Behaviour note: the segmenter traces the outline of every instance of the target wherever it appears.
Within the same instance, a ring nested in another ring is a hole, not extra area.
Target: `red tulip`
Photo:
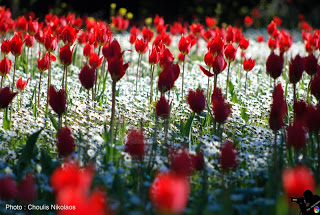
[[[212,55],[213,56],[215,57],[216,56],[223,52],[224,43],[220,36],[218,35],[212,42],[210,45],[209,50]]]
[[[117,40],[113,40],[109,45],[105,46],[103,46],[102,51],[103,54],[105,58],[109,61],[111,58],[116,57],[121,57],[122,55],[121,49],[120,45]]]
[[[165,98],[164,96],[161,96],[159,100],[156,105],[156,115],[159,117],[165,118],[169,117],[170,113],[170,107],[168,102]]]
[[[65,66],[67,67],[68,66],[72,63],[73,49],[71,51],[70,48],[69,44],[66,44],[66,45],[60,48],[60,55],[59,55],[61,63]]]
[[[23,16],[19,17],[18,17],[16,25],[17,28],[23,32],[26,32],[28,29],[28,23],[25,17]]]
[[[188,40],[183,36],[182,36],[179,41],[178,46],[179,50],[183,55],[187,55],[190,51],[191,45],[190,41]]]
[[[0,75],[4,77],[5,76],[10,72],[12,62],[6,57],[5,56],[1,62],[0,60]]]
[[[37,20],[34,20],[34,21],[31,19],[29,19],[28,26],[30,35],[34,35],[38,32],[39,28],[39,24]]]
[[[86,192],[90,189],[94,174],[94,172],[92,168],[88,167],[82,169],[78,167],[78,165],[74,163],[70,162],[66,163],[65,163],[56,169],[55,170],[51,176],[50,180],[50,184],[54,191],[54,192],[58,193],[62,191],[67,188],[73,188],[74,190],[78,189],[82,191]]]
[[[297,120],[302,121],[304,118],[304,116],[306,112],[307,105],[305,101],[301,100],[299,101],[295,101],[294,104],[294,114],[295,120]]]
[[[94,51],[94,46],[91,44],[87,43],[84,47],[83,51],[83,55],[87,58],[89,59],[91,55]]]
[[[277,44],[278,46],[277,40],[273,39],[270,37],[268,41],[268,46],[270,49],[272,51],[276,49],[277,49]]]
[[[19,35],[17,34],[16,33],[10,41],[10,50],[12,54],[16,57],[20,56],[22,54],[23,48],[23,43]]]
[[[148,49],[148,41],[141,39],[137,39],[135,42],[135,49],[138,53],[140,55],[146,53]]]
[[[65,26],[61,32],[60,37],[66,46],[67,45],[72,46],[77,38],[77,36],[78,30],[77,30],[74,28],[69,24]]]
[[[154,33],[151,29],[143,27],[142,32],[143,39],[149,42],[151,41],[154,35]]]
[[[318,101],[320,101],[320,75],[315,75],[315,76],[311,82],[310,88],[311,92],[311,94],[315,96]]]
[[[0,178],[0,199],[3,200],[9,200],[15,198],[17,196],[18,192],[16,183],[12,177],[8,176],[5,176]]]
[[[300,81],[301,78],[304,70],[304,61],[302,57],[301,58],[299,54],[293,59],[291,59],[291,61],[289,65],[289,81],[293,84],[295,84]]]
[[[78,37],[77,39],[79,44],[83,44],[87,43],[88,39],[88,36],[86,32],[82,31]]]
[[[229,104],[228,104],[223,101],[217,101],[219,102],[212,103],[212,109],[215,120],[218,123],[224,123],[227,119],[229,116],[231,112],[231,108]]]
[[[180,73],[180,68],[178,64],[179,63],[175,64],[171,63],[169,66],[165,67],[163,71],[160,73],[158,81],[158,88],[159,90],[162,94],[168,91],[173,87],[175,82],[178,78]]]
[[[267,71],[273,79],[276,79],[281,75],[283,67],[284,62],[283,55],[278,56],[272,51],[268,58],[266,63],[266,67]]]
[[[145,145],[144,136],[142,132],[135,129],[132,129],[127,136],[127,139],[125,145],[125,152],[129,153],[131,157],[141,160],[144,157],[145,153]]]
[[[10,41],[8,39],[4,39],[6,40],[3,40],[1,47],[1,53],[5,55],[5,56],[9,54],[10,52]]]
[[[206,99],[202,89],[198,89],[195,91],[190,90],[188,95],[187,99],[189,106],[193,112],[198,113],[196,114],[201,114],[205,108],[206,104]]]
[[[224,103],[225,101],[225,100],[222,94],[221,89],[217,88],[215,88],[212,94],[211,98],[212,106],[213,106],[218,103]]]
[[[112,39],[112,32],[110,28],[108,27],[106,28],[104,28],[97,30],[96,35],[96,42],[97,42],[99,46],[104,46],[104,45],[109,43]]]
[[[303,196],[303,194],[306,190],[310,190],[314,193],[316,189],[316,185],[314,177],[311,170],[306,167],[302,166],[297,166],[294,168],[287,168],[283,171],[282,176],[282,182],[284,191],[289,199],[289,197],[298,197]]]
[[[66,108],[66,93],[64,89],[62,89],[58,91],[55,90],[54,86],[51,85],[49,91],[49,103],[52,109],[60,116],[65,112]]]
[[[89,64],[92,68],[96,69],[97,68],[101,65],[103,58],[102,56],[99,60],[99,57],[97,53],[95,52],[93,52],[90,57],[89,60]]]
[[[281,84],[278,84],[275,88],[273,94],[273,102],[271,106],[269,121],[270,128],[274,131],[276,131],[282,128],[284,123],[284,118],[287,112],[287,105],[283,95],[284,93]]]
[[[230,43],[229,43],[224,51],[224,56],[225,54],[226,59],[228,62],[229,63],[234,61],[236,56],[237,48],[233,48],[235,47]]]
[[[305,71],[306,71],[308,75],[313,76],[315,73],[316,75],[318,64],[318,60],[312,53],[308,55],[309,56],[304,57],[304,65]]]
[[[248,48],[249,44],[249,40],[247,40],[244,36],[242,37],[241,38],[239,44],[240,49],[245,50]]]
[[[310,105],[311,106],[307,106],[304,116],[304,121],[307,128],[310,132],[318,132],[320,129],[320,109],[318,106],[317,110],[314,106]]]
[[[183,213],[186,207],[188,201],[188,197],[190,192],[190,187],[189,183],[186,178],[178,176],[172,173],[160,173],[155,179],[150,187],[149,193],[151,201],[157,210],[165,214],[178,214]]]
[[[282,23],[282,19],[279,18],[279,17],[275,17],[274,16],[273,21],[277,26],[280,26]]]
[[[210,17],[206,16],[205,19],[206,25],[209,26],[207,27],[211,29],[215,27],[217,23],[217,21],[214,17]]]
[[[255,60],[251,59],[252,58],[247,59],[245,58],[243,62],[243,66],[244,70],[248,72],[252,70],[255,65]]]
[[[160,58],[160,56],[156,49],[157,48],[152,48],[152,50],[149,54],[149,63],[150,65],[154,65],[158,63]]]
[[[140,32],[140,29],[134,26],[132,26],[130,30],[130,34],[136,36],[138,36]]]
[[[89,89],[90,89],[94,86],[95,80],[95,76],[96,76],[94,68],[90,68],[86,63],[83,68],[81,70],[79,74],[79,79],[83,87],[88,90]]]
[[[221,150],[220,164],[222,169],[224,170],[228,170],[231,169],[235,167],[237,163],[236,160],[236,155],[234,146],[232,142],[227,140],[222,147]]]
[[[49,56],[47,51],[42,59],[40,59],[40,57],[41,53],[39,51],[38,64],[38,68],[40,71],[41,72],[42,72],[48,69],[49,67]],[[51,61],[55,61],[56,59],[56,57],[52,54],[50,55]]]
[[[211,77],[215,75],[212,73],[211,72],[200,65],[199,66],[199,67],[204,74],[209,77]]]
[[[197,37],[193,34],[191,33],[187,35],[186,39],[190,41],[191,43],[191,47],[193,47],[197,42]]]
[[[306,140],[307,142],[306,135],[306,131],[302,123],[297,121],[296,121],[291,124],[290,125],[287,129],[287,141],[288,145],[293,147],[298,150],[304,148],[306,145]]]
[[[25,90],[26,86],[27,86],[28,82],[30,79],[29,77],[27,80],[28,81],[23,81],[21,75],[20,78],[16,83],[16,86],[17,90],[21,91]]]
[[[58,44],[58,40],[57,40],[56,36],[54,36],[52,35],[50,29],[44,36],[44,43],[45,47],[48,52],[54,52],[56,49]]]
[[[18,92],[14,92],[14,93],[10,91],[9,87],[5,87],[5,88],[0,89],[0,109],[2,109],[8,107],[8,106],[16,95],[17,93]]]
[[[204,26],[199,23],[194,23],[189,26],[190,30],[192,33],[193,34],[198,38],[202,36],[204,30]]]
[[[225,38],[227,43],[231,43],[234,42],[234,34],[233,27],[229,25],[227,28],[226,38]]]
[[[212,67],[214,62],[214,58],[211,54],[210,52],[207,52],[204,57],[204,61],[206,65],[210,68]]]
[[[70,129],[67,127],[62,127],[64,128],[60,128],[57,135],[57,147],[59,155],[64,157],[68,156],[73,153],[75,149],[75,145],[73,137],[72,137]]]
[[[110,74],[113,81],[118,81],[124,76],[129,65],[129,63],[123,64],[123,59],[119,57],[112,57],[112,58],[108,60],[108,69]]]
[[[177,57],[179,62],[183,62],[185,58],[185,54],[184,56],[183,54],[179,52]]]
[[[121,16],[116,16],[118,17],[112,17],[112,22],[116,30],[123,31],[124,31],[128,28],[129,24],[129,20],[125,19]]]
[[[253,20],[250,16],[246,16],[244,20],[244,24],[248,27],[252,26],[253,22]]]
[[[262,43],[260,42],[264,42],[264,37],[262,35],[258,35],[256,39],[258,41],[256,42]]]
[[[30,36],[28,33],[25,39],[25,43],[28,48],[29,46],[29,48],[34,46],[35,40],[34,36]]]
[[[130,43],[133,44],[136,42],[137,37],[136,36],[131,34],[129,40]]]
[[[20,183],[18,193],[18,198],[21,202],[26,203],[30,203],[35,201],[37,197],[37,190],[36,183],[35,179],[33,175],[29,173],[30,174],[25,175]]]

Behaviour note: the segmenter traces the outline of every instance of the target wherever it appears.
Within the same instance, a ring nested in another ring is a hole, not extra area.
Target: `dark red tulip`
[[[215,58],[214,56],[212,67],[214,74],[219,74],[223,71],[224,71],[227,65],[227,63],[224,58],[222,54],[218,54]]]
[[[284,118],[287,112],[287,106],[286,102],[284,98],[284,93],[281,84],[278,84],[275,88],[273,94],[273,102],[271,106],[270,116],[269,119],[269,124],[270,128],[274,131],[276,131],[282,128],[284,124]]]
[[[298,150],[304,148],[306,145],[307,138],[306,137],[306,131],[302,123],[297,121],[296,121],[289,125],[289,126],[287,129],[287,144]]]
[[[237,48],[236,48],[231,44],[233,43],[229,43],[225,49],[224,52],[225,57],[228,62],[229,63],[234,61],[236,56]]]
[[[304,116],[304,121],[307,128],[310,132],[318,132],[320,129],[320,108],[318,107],[317,109],[312,105],[308,106],[307,107]]]
[[[129,63],[123,64],[123,59],[119,57],[115,56],[108,60],[108,70],[110,74],[113,81],[118,81],[124,76],[129,65]]]
[[[90,67],[86,64],[85,64],[83,68],[81,70],[79,74],[79,79],[83,87],[88,90],[89,89],[90,89],[94,86],[96,74],[95,73],[95,69]]]
[[[16,86],[17,90],[21,91],[25,90],[26,87],[30,79],[29,77],[27,80],[28,81],[23,81],[21,75],[19,79],[16,83]]]
[[[318,59],[312,54],[307,55],[309,56],[304,57],[304,66],[305,70],[308,75],[313,76],[315,73],[316,75],[318,64]]]
[[[72,63],[73,49],[71,51],[69,44],[66,44],[66,45],[60,48],[60,52],[59,57],[62,64],[67,67],[68,66]]]
[[[9,200],[13,199],[17,196],[18,192],[18,191],[16,183],[12,177],[8,176],[5,176],[0,178],[0,199],[3,200]]]
[[[195,155],[191,155],[192,159],[193,167],[194,169],[199,171],[204,169],[205,165],[204,157],[202,153],[203,152],[199,152]]]
[[[168,91],[173,87],[175,82],[178,78],[180,73],[180,68],[178,64],[179,63],[175,64],[171,63],[169,66],[165,67],[163,71],[160,73],[158,81],[158,88],[161,93],[164,93]]]
[[[90,57],[89,60],[89,64],[92,68],[96,69],[97,68],[101,65],[103,58],[104,57],[99,58],[98,54],[95,52],[93,52]]]
[[[19,187],[17,196],[19,200],[20,201],[24,203],[30,203],[35,201],[37,197],[37,190],[36,181],[33,175],[29,173],[30,174],[25,175],[21,181]]]
[[[9,87],[5,87],[1,89],[0,90],[0,109],[2,109],[8,107],[8,106],[16,95],[17,93],[18,92],[14,92],[14,93],[10,91]]]
[[[311,92],[311,94],[315,96],[318,101],[320,101],[320,75],[315,75],[315,76],[311,82],[310,88]]]
[[[252,70],[255,65],[255,60],[254,60],[250,58],[248,59],[244,58],[243,65],[244,70],[248,72]]]
[[[120,45],[117,40],[113,40],[109,45],[105,46],[103,46],[102,51],[102,52],[104,56],[108,61],[112,58],[114,57],[118,57],[122,56],[121,48]]]
[[[25,39],[25,43],[28,48],[29,46],[29,48],[34,46],[35,42],[35,40],[34,36],[32,36],[28,34]]]
[[[206,99],[202,89],[198,89],[195,91],[190,90],[188,95],[187,99],[189,106],[193,112],[198,113],[196,114],[201,114],[205,108],[206,104]]]
[[[63,127],[59,129],[57,136],[57,147],[59,155],[64,157],[68,156],[74,152],[75,148],[74,138],[72,137],[71,130],[67,127]]]
[[[83,51],[83,55],[88,59],[89,59],[91,55],[94,51],[94,46],[91,44],[87,43],[84,47]]]
[[[66,91],[63,89],[58,90],[60,91],[56,91],[56,89],[51,85],[49,89],[49,103],[52,109],[60,116],[65,112],[66,108]]]
[[[9,54],[10,52],[10,41],[8,39],[4,39],[6,40],[3,40],[1,47],[1,53],[5,55],[5,56]]]
[[[234,146],[232,142],[228,140],[227,140],[222,147],[221,150],[220,164],[222,169],[226,171],[227,170],[231,169],[235,167],[237,163],[236,160],[236,154]]]
[[[294,112],[295,120],[297,120],[301,121],[305,118],[304,117],[306,111],[307,105],[305,101],[301,100],[299,101],[295,101],[294,104]]]
[[[12,63],[11,60],[10,60],[6,57],[5,56],[1,62],[0,60],[0,75],[4,77],[5,76],[10,72],[11,67]]]
[[[10,41],[10,50],[12,54],[16,57],[20,56],[22,54],[23,48],[23,43],[19,35],[17,34],[16,33]]]
[[[179,214],[183,213],[187,205],[188,199],[190,192],[190,185],[187,179],[170,172],[168,173],[162,173],[158,175],[153,182],[150,187],[149,194],[151,201],[158,211],[164,214]]]
[[[174,59],[174,57],[170,50],[167,47],[160,55],[160,60],[159,64],[162,69],[163,69],[169,65],[171,65],[173,63]]]
[[[299,54],[293,59],[292,59],[289,65],[289,81],[293,84],[295,84],[300,81],[301,78],[304,70],[304,61],[302,57],[301,58]]]
[[[152,50],[149,54],[149,63],[150,65],[154,65],[158,63],[160,59],[160,56],[158,52],[155,47],[153,48],[152,49]]]
[[[125,152],[129,153],[130,155],[131,156],[136,159],[140,159],[140,160],[144,157],[145,153],[145,145],[144,136],[142,132],[135,129],[132,129],[127,136],[127,139],[125,145]]]
[[[211,72],[200,65],[199,66],[199,67],[204,74],[209,77],[211,77],[215,75],[212,73]]]
[[[191,45],[190,41],[188,40],[183,36],[182,36],[179,41],[178,46],[179,50],[183,55],[187,55],[190,51]]]
[[[282,55],[279,56],[277,55],[273,52],[272,51],[268,58],[266,63],[266,67],[267,71],[272,78],[275,79],[276,79],[281,75],[284,63],[284,60]]]
[[[192,175],[193,169],[193,161],[191,157],[185,149],[180,150],[182,151],[173,151],[171,157],[172,155],[171,167],[173,171],[179,175],[184,176],[188,176]]]
[[[215,120],[218,123],[224,123],[227,119],[229,116],[231,112],[231,108],[229,104],[225,103],[224,101],[218,100],[214,103],[212,103],[212,109]]]
[[[148,41],[141,39],[136,39],[135,44],[135,49],[138,53],[140,55],[146,53],[148,49]]]
[[[285,194],[286,193],[287,197],[303,196],[303,194],[306,190],[310,190],[315,193],[316,188],[316,184],[313,173],[312,172],[309,168],[302,166],[297,166],[293,168],[285,168],[282,174],[282,183]]]
[[[222,94],[221,89],[217,88],[215,88],[212,94],[211,98],[212,106],[213,106],[217,103],[224,103],[225,101],[225,100]]]
[[[165,118],[169,117],[170,113],[170,106],[168,102],[165,98],[164,96],[161,96],[159,100],[156,105],[156,115],[159,117]]]

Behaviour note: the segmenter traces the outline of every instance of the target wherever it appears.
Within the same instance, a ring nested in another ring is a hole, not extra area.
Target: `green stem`
[[[247,85],[247,80],[248,72],[246,72],[246,76],[245,85],[245,93],[246,95]]]
[[[157,141],[157,132],[158,122],[159,120],[157,115],[156,118],[154,130],[153,143],[152,148],[149,159],[148,168],[148,172],[151,171],[154,165],[153,158],[154,160],[154,154],[156,153]]]
[[[114,137],[113,138],[114,133],[113,135],[114,129],[114,125],[115,109],[115,104],[116,88],[116,82],[117,81],[113,80],[112,85],[112,108],[111,113],[110,130],[110,145],[112,148]]]
[[[63,71],[62,84],[62,89],[64,89],[65,83],[65,77],[66,67],[65,65]]]
[[[153,99],[153,81],[154,69],[155,65],[151,65],[151,70],[150,85],[150,105],[152,103]]]
[[[184,92],[184,73],[185,61],[185,57],[184,55],[183,64],[182,79],[182,91],[181,96],[183,100]]]
[[[278,180],[277,182],[278,178],[278,163],[277,159],[278,161],[277,154],[277,131],[275,131],[274,134],[274,169],[275,173],[274,171],[275,175],[275,193],[277,196]]]
[[[231,63],[228,63],[227,79],[226,84],[226,100],[228,97],[228,88],[229,80],[230,66]]]
[[[13,80],[11,91],[15,90],[14,89],[15,83],[15,79],[16,65],[17,58],[15,55],[14,67]]]
[[[48,110],[49,98],[49,91],[51,83],[51,52],[49,52],[49,61],[48,76],[48,81],[47,92],[47,96],[46,111],[46,115],[48,114]]]
[[[40,76],[38,88],[38,109],[40,106],[40,100],[41,88],[41,84],[42,72],[40,72]]]
[[[3,87],[3,75],[1,78],[1,88],[0,89],[4,88]]]
[[[141,59],[141,55],[139,53],[138,62],[137,70],[136,77],[136,96],[138,91],[138,86],[139,72],[140,63]]]

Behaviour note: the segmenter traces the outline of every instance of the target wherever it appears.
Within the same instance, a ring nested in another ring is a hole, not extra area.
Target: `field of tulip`
[[[0,7],[1,58],[0,63],[1,86],[0,93],[0,214],[132,214],[299,214],[299,204],[289,202],[291,197],[302,197],[304,191],[309,189],[315,194],[320,183],[320,67],[319,63],[320,31],[311,27],[300,14],[299,24],[295,30],[287,30],[278,16],[273,18],[267,28],[258,30],[251,28],[256,17],[245,17],[243,27],[218,25],[215,17],[206,17],[205,22],[166,24],[164,19],[159,15],[146,19],[145,26],[131,26],[123,10],[111,17],[110,23],[90,17],[80,18],[71,13],[66,16],[47,14],[43,20],[37,18],[33,13],[13,19],[9,8]]]

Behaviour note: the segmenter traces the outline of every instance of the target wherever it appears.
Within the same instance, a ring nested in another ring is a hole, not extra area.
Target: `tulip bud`
[[[95,70],[94,68],[90,68],[86,63],[83,68],[81,70],[79,74],[79,79],[83,87],[88,90],[89,89],[90,89],[94,86],[96,74],[95,75]]]
[[[89,58],[89,64],[92,68],[96,69],[97,68],[101,65],[103,57],[102,56],[99,60],[99,57],[97,53],[95,52],[93,52]]]
[[[32,174],[28,174],[26,175],[25,175],[20,183],[19,188],[18,194],[18,198],[21,202],[26,203],[30,203],[35,201],[37,197],[37,191],[35,179],[33,175]]]
[[[142,132],[135,129],[132,129],[127,136],[127,139],[125,145],[125,151],[131,155],[134,158],[141,160],[145,154],[145,147],[144,136]]]
[[[8,106],[16,95],[17,93],[18,92],[14,92],[14,93],[10,91],[9,87],[5,87],[5,88],[0,89],[0,109],[2,109],[8,107]]]
[[[72,137],[70,129],[67,127],[63,127],[62,129],[61,127],[57,135],[57,146],[59,155],[65,157],[73,153],[75,149],[75,145],[73,137]]]
[[[283,67],[284,61],[283,56],[281,55],[279,56],[277,55],[273,52],[272,51],[268,58],[266,63],[266,67],[267,71],[272,78],[275,79],[276,79],[281,75]]]
[[[23,81],[21,75],[19,79],[16,83],[16,88],[20,91],[26,90],[25,89],[30,79],[29,77],[27,80],[28,81]]]
[[[0,179],[0,199],[3,200],[10,200],[16,197],[18,192],[16,183],[15,183],[14,179],[9,176],[5,176],[1,178]]]
[[[205,108],[206,104],[206,99],[202,89],[198,89],[195,91],[190,90],[188,95],[187,99],[190,109],[194,112],[198,114],[201,114]]]
[[[0,60],[0,75],[4,77],[5,76],[10,72],[12,62],[6,57],[5,56],[1,62]]]
[[[61,48],[60,49],[60,55],[59,55],[61,63],[65,66],[67,67],[68,66],[72,63],[72,60],[73,50],[70,50],[70,46],[67,44]]]
[[[164,98],[166,97],[162,96],[161,97],[157,103],[156,106],[156,115],[159,117],[165,118],[169,117],[170,113],[170,107],[168,101]]]
[[[49,103],[52,109],[60,116],[65,112],[66,108],[66,93],[64,89],[62,89],[58,91],[55,90],[54,86],[51,85],[49,89]]]
[[[16,57],[20,56],[22,54],[23,48],[23,43],[20,37],[19,35],[18,37],[18,33],[17,35],[16,33],[10,41],[10,50],[12,54]]]
[[[227,170],[231,169],[235,167],[237,163],[236,160],[236,155],[233,143],[232,142],[227,140],[222,147],[221,150],[220,164],[222,169],[226,171]]]
[[[299,54],[293,59],[292,59],[289,65],[289,81],[293,84],[295,84],[300,81],[301,78],[304,70],[304,61],[302,57],[301,58]]]

